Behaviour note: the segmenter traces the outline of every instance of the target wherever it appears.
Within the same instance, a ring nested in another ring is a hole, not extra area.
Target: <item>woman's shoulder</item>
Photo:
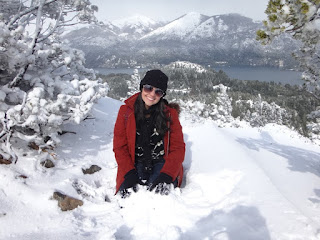
[[[134,111],[132,107],[130,105],[124,104],[125,105],[121,105],[119,109],[119,113],[123,113],[127,115],[129,115]]]
[[[179,115],[181,111],[180,105],[178,103],[172,102],[171,103],[167,103],[169,104],[167,105],[170,109],[175,110],[178,114]]]
[[[135,105],[136,100],[138,97],[140,93],[137,93],[133,95],[124,101],[125,105],[129,106],[130,108],[134,108],[134,103]]]
[[[127,110],[129,107],[128,105],[124,104],[120,106],[119,111],[119,112],[123,112]]]
[[[176,112],[178,116],[180,114],[181,110],[180,105],[178,103],[174,102],[170,102],[170,103],[166,100],[165,99],[166,106],[170,113],[174,113]]]

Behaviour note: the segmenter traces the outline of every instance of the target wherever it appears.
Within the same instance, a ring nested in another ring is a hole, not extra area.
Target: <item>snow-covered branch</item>
[[[31,54],[29,55],[33,55],[35,50],[35,47],[37,43],[37,40],[41,32],[42,27],[41,23],[41,19],[43,6],[45,0],[40,0],[39,3],[38,9],[37,13],[36,24],[35,34],[31,42]],[[29,66],[29,64],[27,64],[22,68],[21,68],[18,74],[9,85],[10,89],[14,87],[21,81]]]
[[[302,46],[299,52],[294,53],[296,58],[300,63],[300,68],[304,71],[303,78],[311,89],[320,89],[319,74],[320,64],[318,57],[320,38],[319,20],[320,16],[319,12],[320,10],[320,5],[319,1],[309,0],[299,1],[301,0],[289,0],[277,1],[269,0],[268,6],[266,10],[268,17],[268,19],[264,21],[265,29],[257,31],[257,39],[261,41],[264,44],[269,43],[276,37],[283,33],[287,33],[291,34],[293,38],[302,42]]]
[[[76,13],[77,20],[82,18],[86,21],[92,17],[94,12],[90,10],[90,2],[86,0],[73,0],[69,1],[59,0],[41,0],[37,1],[27,1],[31,7],[23,6],[23,11],[18,11],[11,21],[0,21],[0,45],[1,53],[0,68],[4,75],[0,84],[0,149],[1,155],[6,157],[8,161],[16,161],[15,146],[16,142],[25,142],[27,146],[31,141],[41,148],[53,148],[59,141],[59,133],[62,125],[68,122],[78,123],[87,117],[95,101],[106,94],[108,90],[108,86],[97,79],[93,70],[87,69],[83,66],[85,59],[83,53],[64,44],[60,38],[61,27],[70,20],[65,20],[67,11],[80,11]],[[50,26],[50,31],[42,29],[47,22],[55,21],[55,25]],[[30,35],[27,27],[32,24],[34,28],[33,36]]]
[[[61,7],[61,12],[60,10],[59,15],[55,24],[47,34],[43,36],[39,39],[38,40],[37,42],[41,42],[45,40],[51,36],[56,30],[59,27],[61,18],[62,16],[62,14],[63,12]]]
[[[12,29],[14,24],[15,24],[16,21],[22,17],[31,13],[35,11],[37,11],[37,10],[40,6],[40,3],[39,5],[33,6],[17,14],[12,18],[8,24],[7,24],[9,29]],[[44,4],[47,5],[48,5],[52,3],[58,1],[56,0],[49,0],[48,2],[44,1]],[[44,6],[42,5],[41,5],[42,8]]]

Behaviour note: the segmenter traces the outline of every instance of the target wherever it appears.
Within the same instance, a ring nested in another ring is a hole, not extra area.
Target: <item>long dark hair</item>
[[[168,103],[165,99],[161,98],[159,102],[156,104],[150,107],[150,109],[152,108],[153,115],[154,119],[154,121],[157,131],[160,135],[164,136],[167,131],[169,130],[167,124],[168,121],[170,121],[170,117],[167,114],[166,106]],[[134,105],[134,109],[136,121],[137,126],[141,126],[144,122],[146,111],[145,104],[140,93],[137,98]]]

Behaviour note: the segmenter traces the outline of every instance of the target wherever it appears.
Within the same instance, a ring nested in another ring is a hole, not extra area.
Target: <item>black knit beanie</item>
[[[143,79],[141,80],[140,85],[140,92],[142,89],[143,85],[144,85],[148,84],[152,86],[160,89],[164,91],[164,93],[166,92],[167,88],[168,77],[160,70],[158,70],[154,69],[156,70],[151,70],[147,71]]]

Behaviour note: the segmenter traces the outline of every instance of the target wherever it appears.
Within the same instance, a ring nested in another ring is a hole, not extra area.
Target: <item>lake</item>
[[[221,70],[225,72],[230,78],[234,78],[242,80],[256,80],[270,82],[270,81],[279,82],[283,84],[291,84],[300,85],[304,83],[301,79],[301,72],[297,71],[285,70],[280,68],[270,67],[214,67],[213,69],[217,71]]]
[[[229,67],[221,66],[212,68],[216,71],[223,70],[229,77],[241,80],[253,80],[264,81],[268,82],[273,81],[277,83],[279,82],[283,84],[293,84],[300,85],[304,82],[301,79],[301,72],[295,71],[286,70],[278,68],[272,67],[234,67],[236,66]],[[113,69],[107,68],[95,68],[100,74],[123,73],[129,74],[133,74],[134,68],[117,68]],[[141,72],[145,71],[147,69],[137,69]]]

